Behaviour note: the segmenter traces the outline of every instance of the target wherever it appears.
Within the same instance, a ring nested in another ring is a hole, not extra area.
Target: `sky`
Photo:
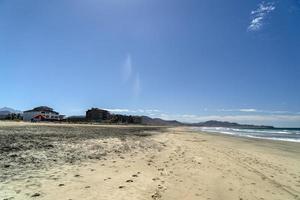
[[[244,123],[272,125],[284,127],[300,127],[300,0],[271,1],[252,0],[247,1],[233,0],[222,1],[210,0],[84,0],[0,0],[0,107],[6,106],[21,110],[25,110],[42,105],[50,106],[61,113],[68,115],[82,115],[90,107],[106,108],[115,113],[142,115],[191,122],[214,120],[230,121]]]

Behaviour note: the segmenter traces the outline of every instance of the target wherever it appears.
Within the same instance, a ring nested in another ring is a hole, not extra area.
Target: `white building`
[[[23,114],[23,120],[26,121],[55,121],[60,120],[64,117],[61,115],[59,115],[59,113],[55,111],[51,108],[46,106],[39,106],[41,107],[37,107],[31,110],[24,111]]]

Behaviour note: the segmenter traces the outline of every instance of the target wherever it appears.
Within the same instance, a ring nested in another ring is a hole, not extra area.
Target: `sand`
[[[241,200],[264,199],[277,200],[300,199],[300,143],[295,143],[243,138],[216,134],[196,133],[187,128],[170,128],[166,129],[135,127],[120,127],[74,126],[59,129],[55,126],[37,125],[40,131],[47,131],[51,136],[51,130],[57,132],[72,129],[72,133],[81,136],[69,139],[60,139],[56,136],[46,139],[46,144],[53,144],[54,148],[47,149],[43,147],[26,150],[33,152],[29,155],[44,154],[52,158],[56,156],[56,162],[45,159],[39,161],[49,163],[35,165],[25,162],[26,169],[20,167],[25,173],[20,172],[14,166],[9,170],[3,167],[0,169],[11,175],[4,176],[0,182],[0,199],[64,199],[68,200],[91,199],[150,199],[182,199]],[[59,156],[58,153],[63,154],[65,150],[71,156],[75,156],[76,162],[68,162],[65,156]],[[80,150],[75,151],[76,148],[65,147],[66,143],[76,144]],[[113,136],[99,137],[105,133],[114,132]],[[88,132],[91,137],[83,137],[81,132]],[[61,152],[53,151],[58,146]],[[12,163],[11,159],[6,159],[6,162]],[[19,156],[29,156],[15,153]],[[9,126],[10,130],[16,126]]]

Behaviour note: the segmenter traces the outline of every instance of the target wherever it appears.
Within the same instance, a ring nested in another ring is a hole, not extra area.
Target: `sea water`
[[[285,141],[300,142],[300,128],[280,128],[260,129],[252,129],[236,128],[216,127],[194,127],[191,129],[195,130],[207,132],[219,133],[233,135],[245,137],[256,138]]]

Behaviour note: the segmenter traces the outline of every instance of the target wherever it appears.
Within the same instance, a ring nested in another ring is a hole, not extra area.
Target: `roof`
[[[34,108],[31,110],[24,111],[24,113],[29,112],[38,112],[42,111],[47,112],[51,112],[56,114],[60,114],[59,113],[55,111],[51,108],[46,106],[41,106]]]
[[[89,112],[98,111],[103,112],[109,112],[109,111],[102,109],[96,108],[92,108],[86,111]]]

